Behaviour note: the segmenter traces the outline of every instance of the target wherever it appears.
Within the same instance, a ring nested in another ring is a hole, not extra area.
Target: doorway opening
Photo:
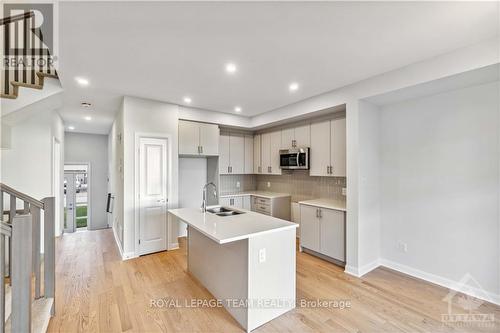
[[[72,232],[84,230],[86,231],[90,224],[90,190],[89,186],[90,182],[89,164],[65,164],[64,169],[64,232]]]

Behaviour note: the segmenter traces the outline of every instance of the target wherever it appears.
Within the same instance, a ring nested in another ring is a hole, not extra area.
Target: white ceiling
[[[64,107],[62,115],[67,125],[72,124],[81,132],[107,133],[123,96],[129,95],[182,104],[183,96],[189,95],[193,101],[190,106],[231,113],[236,105],[242,106],[244,116],[254,116],[357,81],[494,37],[498,32],[498,2],[351,2],[291,3],[193,2],[175,3],[167,2],[61,2],[60,7],[60,53],[59,72],[65,92]],[[84,121],[82,116],[90,112],[78,106],[83,100],[93,103],[92,122]],[[238,65],[237,74],[228,75],[223,68],[228,60]],[[90,79],[90,87],[80,88],[74,80],[75,75]],[[288,84],[296,80],[301,88],[295,93],[288,92]]]

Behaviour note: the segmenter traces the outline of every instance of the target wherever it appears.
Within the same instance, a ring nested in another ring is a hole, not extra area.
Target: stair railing
[[[9,277],[12,288],[11,324],[12,332],[31,332],[31,308],[33,300],[42,297],[55,299],[55,197],[49,197],[39,200],[18,191],[4,184],[0,184],[0,211],[3,217],[8,214],[8,220],[1,221],[0,251],[0,307],[0,333],[4,333],[5,327],[5,277]],[[44,240],[43,263],[41,249],[41,236],[42,210],[43,212]],[[9,195],[9,210],[4,210],[4,198],[5,194]],[[18,201],[22,201],[24,207],[18,210],[17,205]],[[41,270],[43,264],[43,296],[41,290],[42,285]],[[51,315],[54,315],[54,301],[51,310]],[[33,296],[32,285],[33,278],[35,287]]]
[[[39,88],[44,76],[53,77],[58,77],[53,66],[53,59],[48,48],[44,45],[42,32],[38,27],[35,35],[35,15],[33,11],[26,11],[25,13],[1,19],[0,22],[1,35],[4,41],[2,48],[3,57],[2,62],[4,67],[2,75],[0,91],[2,97],[17,96],[17,90],[19,86]]]

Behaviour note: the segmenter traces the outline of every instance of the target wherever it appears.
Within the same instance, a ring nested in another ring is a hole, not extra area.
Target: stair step
[[[53,305],[54,299],[52,298],[41,298],[36,300],[32,304],[32,333],[44,333],[47,331],[49,323],[51,316],[51,310]],[[5,328],[5,332],[8,333],[12,332],[11,323],[11,318],[10,316],[6,323]]]

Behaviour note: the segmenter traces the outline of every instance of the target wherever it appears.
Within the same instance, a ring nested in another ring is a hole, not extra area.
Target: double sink
[[[219,206],[215,207],[214,207],[207,209],[207,212],[223,217],[228,216],[232,216],[237,215],[244,214],[244,212],[238,211],[231,208],[230,208]]]

